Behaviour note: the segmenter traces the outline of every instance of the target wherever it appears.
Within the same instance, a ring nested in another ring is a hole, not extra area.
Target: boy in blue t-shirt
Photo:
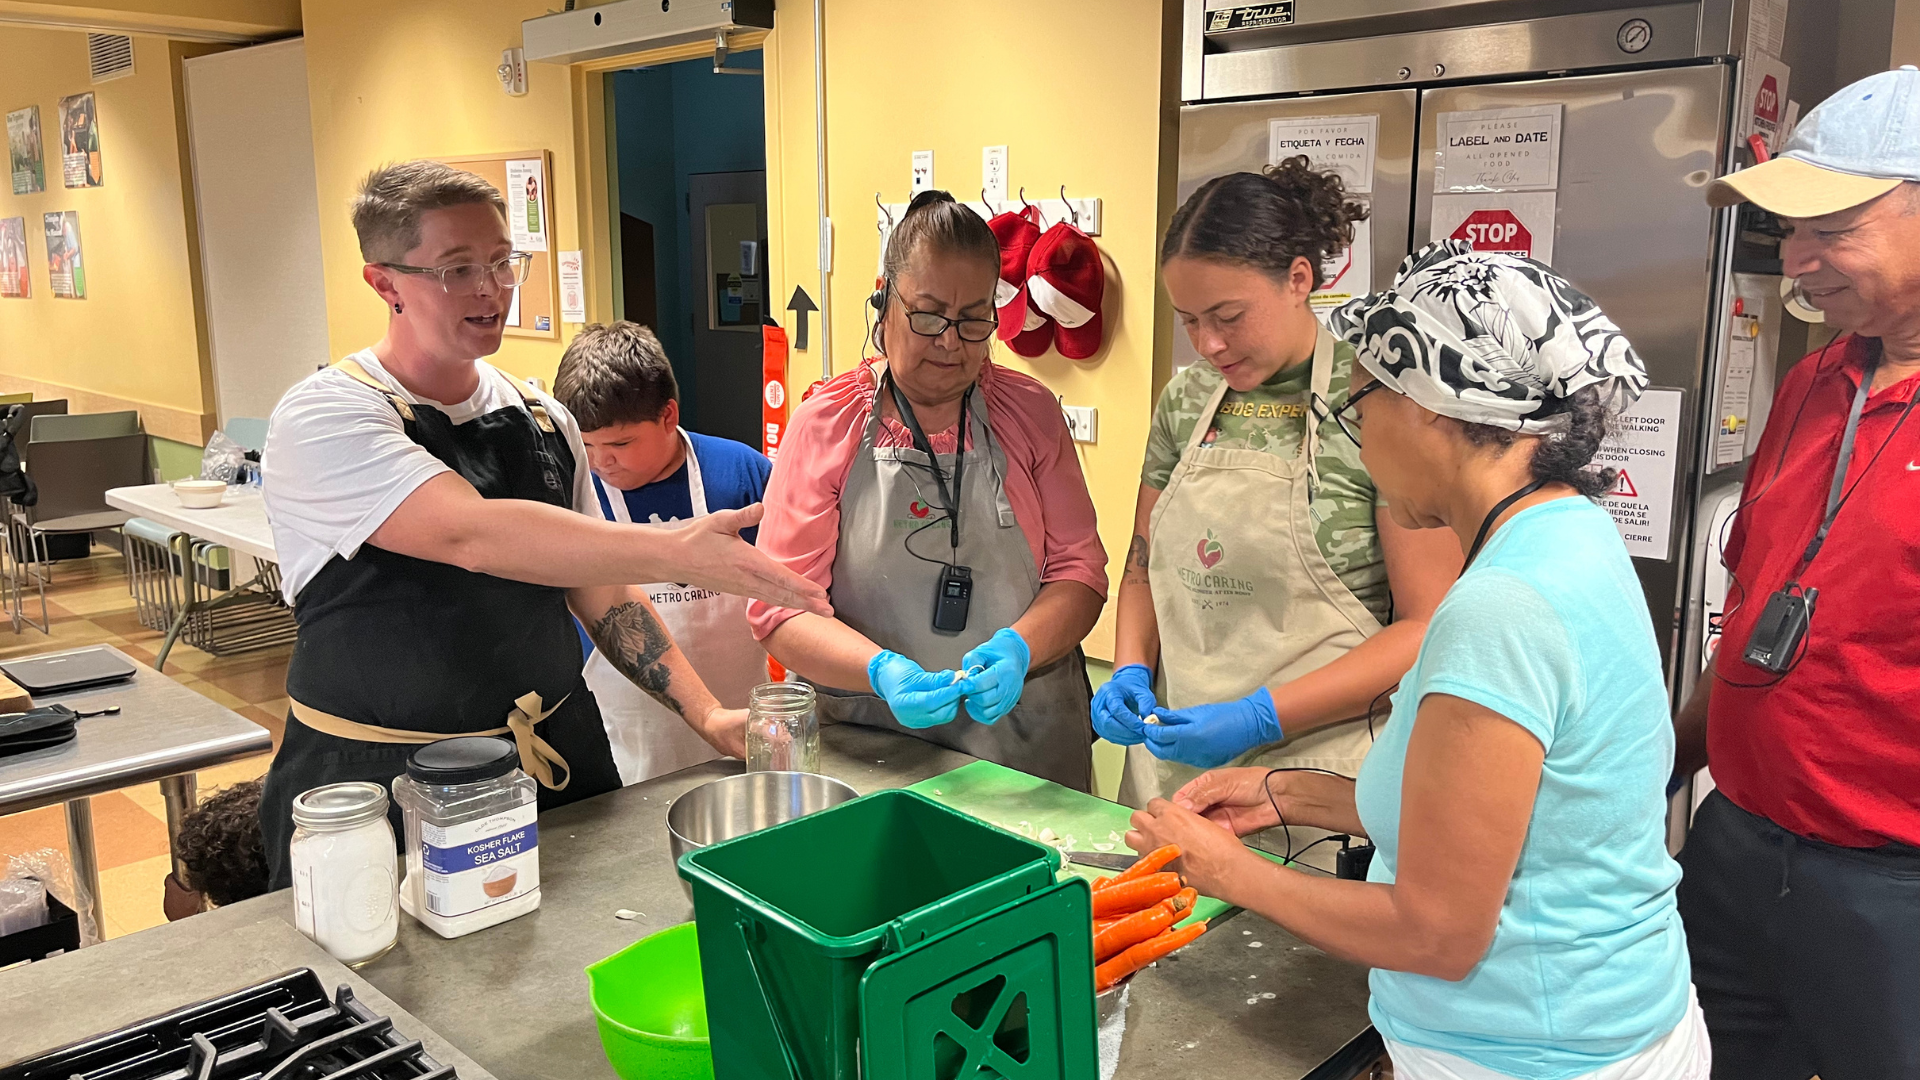
[[[716,510],[744,508],[762,500],[772,463],[755,449],[733,440],[690,433],[679,426],[678,388],[670,363],[653,331],[630,321],[585,326],[567,347],[555,381],[554,395],[578,421],[603,515],[614,521],[674,527]],[[723,707],[745,708],[749,689],[767,679],[766,654],[747,628],[744,599],[672,582],[648,585],[649,595],[663,624]],[[623,782],[630,784],[721,756],[676,716],[642,692],[597,654],[583,632],[587,683],[597,696]],[[757,529],[745,529],[741,536],[752,544]]]

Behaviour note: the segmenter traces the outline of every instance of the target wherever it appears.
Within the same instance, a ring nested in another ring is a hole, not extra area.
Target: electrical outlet
[[[1071,436],[1077,442],[1093,444],[1097,441],[1097,408],[1085,406],[1068,406],[1063,404],[1062,408]]]

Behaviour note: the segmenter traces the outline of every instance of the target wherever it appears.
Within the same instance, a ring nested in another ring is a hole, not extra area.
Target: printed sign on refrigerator
[[[1778,152],[1783,142],[1786,129],[1787,94],[1791,72],[1789,66],[1770,56],[1756,56],[1743,62],[1742,94],[1738,113],[1740,126],[1739,137],[1743,142],[1749,135],[1759,134],[1771,152]]]
[[[1352,115],[1271,119],[1269,123],[1269,164],[1276,164],[1289,157],[1305,154],[1315,170],[1337,172],[1349,193],[1366,194],[1372,191],[1377,141],[1378,115]]]
[[[1556,188],[1563,104],[1554,104],[1486,110],[1442,112],[1437,116],[1435,193],[1537,190]]]
[[[545,179],[542,159],[534,158],[506,161],[506,197],[508,208],[508,221],[513,246],[516,250],[528,252],[548,250],[545,216]]]
[[[1615,433],[1602,443],[1594,459],[1596,465],[1619,470],[1613,490],[1600,503],[1613,517],[1631,556],[1665,561],[1670,555],[1670,537],[1683,392],[1675,389],[1650,389],[1618,420]]]
[[[1316,314],[1324,318],[1326,312],[1372,290],[1372,262],[1371,219],[1365,219],[1354,223],[1354,241],[1349,248],[1327,260],[1322,269],[1322,284],[1310,297],[1310,306]]]
[[[586,322],[582,256],[581,251],[560,251],[557,258],[561,311],[562,322],[581,323]]]
[[[1752,393],[1758,354],[1759,320],[1751,316],[1733,316],[1728,349],[1726,374],[1722,386],[1716,424],[1715,467],[1734,464],[1746,458],[1747,430],[1752,420]]]
[[[1550,191],[1485,194],[1447,194],[1434,196],[1430,232],[1430,240],[1457,239],[1468,241],[1478,251],[1506,252],[1550,263],[1553,255],[1557,194]]]

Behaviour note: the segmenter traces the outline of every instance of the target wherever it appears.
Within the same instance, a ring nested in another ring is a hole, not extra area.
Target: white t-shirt
[[[274,409],[262,458],[264,499],[279,559],[283,594],[292,601],[335,554],[351,560],[365,541],[418,486],[451,468],[407,436],[400,416],[387,397],[333,367],[312,374],[289,390]],[[445,413],[455,425],[505,407],[525,407],[509,376],[483,361],[475,361],[480,376],[477,391],[463,402],[449,405],[415,396],[388,373],[369,349],[351,356],[364,370],[409,403],[429,405]],[[602,519],[577,421],[552,396],[538,396],[572,451],[575,462],[573,506],[579,513]]]

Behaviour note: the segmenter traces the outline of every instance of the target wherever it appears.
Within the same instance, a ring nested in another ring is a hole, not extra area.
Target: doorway
[[[621,317],[652,326],[671,360],[680,389],[683,427],[760,447],[761,324],[768,315],[764,95],[760,74],[715,74],[711,57],[616,72],[610,77],[616,159],[622,286],[616,299]],[[730,54],[727,67],[759,68],[760,51]]]

